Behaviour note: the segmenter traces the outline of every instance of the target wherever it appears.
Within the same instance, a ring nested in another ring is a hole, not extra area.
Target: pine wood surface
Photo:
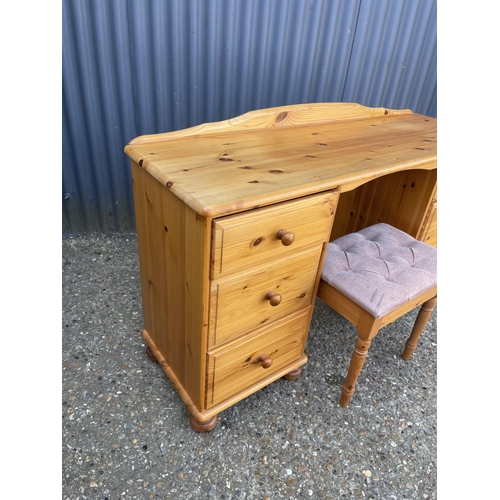
[[[367,108],[356,105],[343,106],[332,102],[315,105],[295,105],[252,112],[253,120],[235,119],[183,133],[173,132],[134,139],[124,150],[130,157],[200,215],[218,216],[273,203],[341,186],[344,191],[391,172],[412,169],[432,169],[436,167],[436,120],[407,110],[398,111]]]
[[[161,134],[143,135],[132,140],[129,144],[141,144],[176,139],[180,137],[195,136],[230,130],[235,131],[247,131],[271,127],[277,128],[302,125],[312,123],[332,123],[340,121],[347,121],[372,116],[395,115],[412,113],[410,109],[396,110],[368,107],[355,103],[321,102],[323,103],[314,103],[290,105],[250,111],[242,115],[218,122],[207,123],[171,132]]]
[[[418,170],[412,169],[386,175],[359,186],[355,189],[342,193],[339,200],[330,241],[349,233],[356,232],[366,227],[379,222],[385,222],[405,232],[413,237],[432,244],[431,239],[435,231],[427,226],[432,222],[428,218],[431,203],[436,191],[437,170]],[[426,238],[423,237],[425,231]]]
[[[280,369],[268,374],[268,372],[255,383],[230,396],[221,402],[205,409],[205,404],[197,406],[192,400],[174,373],[148,333],[144,328],[140,333],[153,354],[155,361],[159,363],[165,373],[174,386],[189,412],[197,421],[202,422],[209,420],[225,409],[233,405],[269,384],[282,377],[286,377],[289,373],[293,374],[297,374],[303,365],[307,363],[308,359],[307,355],[303,354],[289,365],[285,366]]]
[[[220,345],[302,308],[312,303],[314,291],[322,249],[322,245],[315,248],[304,251],[269,265],[260,267],[249,272],[243,272],[234,278],[212,282],[211,289],[209,333],[209,347]],[[272,306],[266,297],[266,293],[271,291],[280,295],[282,299],[278,305]]]
[[[273,260],[287,258],[305,247],[322,245],[325,233],[331,225],[338,199],[338,191],[333,191],[310,196],[247,212],[214,220],[213,225],[212,268],[212,279],[219,279],[234,273],[257,265],[261,266]],[[278,236],[278,232],[282,229],[292,232],[295,240],[290,245],[284,246]]]
[[[317,296],[345,318],[347,320],[357,327],[358,332],[363,332],[363,338],[370,340],[374,338],[380,329],[389,324],[399,317],[420,306],[425,302],[437,295],[437,287],[432,288],[420,296],[405,303],[400,306],[386,315],[379,318],[375,318],[355,302],[351,299],[343,294],[323,280],[320,280]]]
[[[417,297],[401,305],[384,316],[376,318],[351,299],[325,281],[321,279],[317,296],[355,326],[358,334],[355,348],[352,355],[347,374],[342,389],[341,397],[339,402],[342,407],[347,407],[354,393],[356,382],[361,371],[372,341],[383,327],[417,307],[421,307],[410,336],[407,341],[402,355],[403,359],[408,360],[415,349],[421,334],[437,301],[437,287],[428,290]]]
[[[310,306],[268,328],[258,330],[244,339],[210,355],[207,370],[207,408],[256,383],[263,377],[287,366],[302,355],[307,333],[307,328],[309,321]],[[263,367],[261,355],[272,360],[271,366]]]
[[[404,110],[390,110],[340,103],[287,106],[254,111],[227,121],[201,125],[185,130],[136,138],[124,149],[131,159],[145,328],[142,336],[188,407],[193,427],[201,432],[214,426],[219,412],[282,376],[298,377],[307,359],[304,349],[328,240],[382,220],[427,242],[436,240],[436,120]],[[348,304],[344,304],[351,315],[360,314]]]
[[[427,243],[437,248],[437,198],[431,202],[426,217],[422,225],[422,230],[418,237],[418,239]]]
[[[157,348],[192,401],[199,409],[203,408],[204,397],[208,303],[210,229],[206,221],[160,184],[132,161],[132,172],[142,296],[145,328]]]

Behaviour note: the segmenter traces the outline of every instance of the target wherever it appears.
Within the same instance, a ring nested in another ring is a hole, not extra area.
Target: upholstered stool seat
[[[342,390],[341,405],[346,407],[354,392],[354,387],[366,357],[371,341],[382,327],[390,323],[416,307],[422,305],[420,312],[403,354],[403,359],[409,359],[436,303],[437,295],[437,252],[436,248],[415,239],[404,232],[384,223],[379,223],[356,232],[340,237],[329,244],[323,268],[318,296],[357,327],[359,337],[353,355],[347,377]]]

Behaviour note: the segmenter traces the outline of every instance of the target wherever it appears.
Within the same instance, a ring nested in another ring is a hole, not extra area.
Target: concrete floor
[[[399,357],[416,316],[416,310],[383,329],[373,343],[350,405],[345,409],[338,405],[341,385],[346,374],[356,335],[354,327],[317,299],[306,350],[309,360],[301,377],[292,381],[281,379],[221,413],[216,427],[208,433],[197,433],[189,426],[187,410],[160,366],[145,356],[145,344],[140,334],[143,325],[136,235],[66,237],[62,242],[63,269],[62,404],[62,498],[70,500],[91,499],[303,499],[345,499],[368,498],[392,500],[437,498],[437,307],[433,314],[409,363]]]

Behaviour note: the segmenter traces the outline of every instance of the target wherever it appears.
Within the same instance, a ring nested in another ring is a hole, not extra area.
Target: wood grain
[[[308,125],[312,123],[318,124],[352,120],[369,117],[407,114],[412,112],[408,109],[398,110],[392,110],[384,108],[374,108],[366,107],[356,103],[346,103],[326,102],[320,103],[298,104],[250,111],[237,117],[217,122],[206,123],[176,131],[161,134],[145,135],[133,139],[130,143],[135,145],[156,142],[160,142],[185,137],[197,136],[221,132],[226,133],[230,132],[243,131],[247,132],[257,129]]]
[[[373,224],[384,222],[405,232],[415,238],[425,241],[424,234],[429,243],[435,231],[430,227],[432,222],[430,219],[431,201],[435,195],[435,191],[437,176],[437,170],[408,170],[383,176],[362,185],[350,191],[341,193],[330,241],[349,233],[356,232]]]
[[[214,426],[218,413],[282,376],[298,377],[307,358],[304,350],[328,240],[383,220],[422,240],[437,243],[436,146],[436,120],[404,110],[365,107],[349,103],[317,103],[256,110],[223,122],[204,124],[180,131],[137,137],[124,148],[131,160],[145,328],[142,333],[153,355],[172,382],[190,411],[193,428],[203,432]],[[334,296],[321,285],[320,293],[333,300],[340,300],[343,310],[368,335],[381,321],[374,322],[351,303]]]
[[[280,260],[292,256],[297,252],[307,247],[321,245],[324,239],[325,232],[331,226],[338,199],[338,190],[302,198],[284,203],[242,213],[237,215],[213,220],[212,272],[212,278],[217,279],[230,275],[242,269],[246,270],[255,266],[261,266],[273,260]],[[281,229],[294,232],[294,242],[290,245],[284,246],[277,235]]]
[[[132,162],[132,172],[137,232],[145,329],[177,378],[199,409],[203,408],[205,375],[205,349],[208,327],[208,292],[207,287],[209,268],[210,228],[208,223],[136,164]]]
[[[286,259],[278,261],[270,265],[265,265],[249,272],[243,272],[230,279],[213,281],[211,287],[209,334],[209,348],[225,343],[242,335],[285,316],[312,303],[314,290],[323,245],[319,245],[314,248],[294,254]],[[266,294],[269,290],[281,295],[282,299],[278,306],[273,307],[266,298]]]
[[[219,403],[230,396],[256,383],[265,375],[270,374],[288,365],[301,356],[306,339],[310,308],[305,309],[288,317],[286,321],[281,321],[276,325],[256,331],[252,335],[225,349],[217,351],[209,356],[207,378],[207,407]],[[259,358],[263,354],[272,359],[274,363],[268,368],[264,368]]]
[[[289,126],[242,129],[223,128],[217,132],[185,136],[176,135],[167,140],[168,134],[163,134],[154,141],[133,141],[124,149],[128,155],[199,214],[215,217],[310,194],[341,186],[343,192],[378,177],[397,171],[413,169],[434,169],[436,160],[436,119],[408,112],[373,112],[366,108],[359,108],[359,113],[345,121],[335,115],[336,107],[325,108],[317,118],[313,108],[309,114],[302,110],[300,120]]]

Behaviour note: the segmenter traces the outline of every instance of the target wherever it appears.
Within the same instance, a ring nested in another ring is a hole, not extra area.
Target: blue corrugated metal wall
[[[427,115],[437,117],[436,24],[436,0],[62,0],[63,116],[63,233],[130,231],[135,230],[129,161],[122,148],[137,135],[164,132],[229,118],[255,109],[299,103],[328,101],[355,102],[369,106],[409,109]]]

